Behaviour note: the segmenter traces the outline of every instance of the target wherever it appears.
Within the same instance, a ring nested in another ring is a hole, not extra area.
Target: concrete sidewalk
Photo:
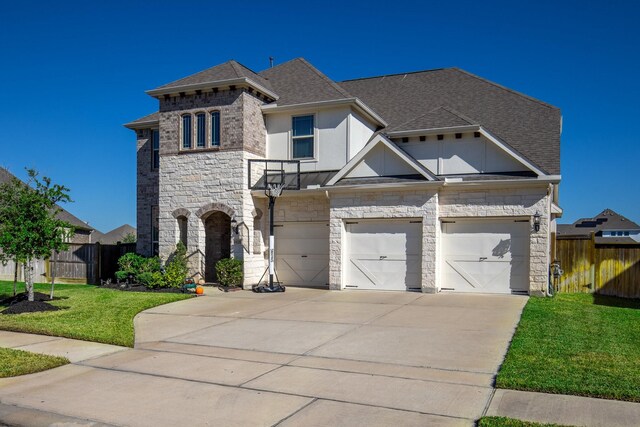
[[[80,362],[114,353],[128,350],[129,348],[86,341],[65,338],[31,334],[5,331],[0,331],[0,347],[10,348],[32,352],[68,358],[71,363]]]
[[[635,426],[640,418],[640,404],[574,397],[493,389],[493,382],[527,298],[512,296],[467,295],[348,291],[340,292],[289,288],[285,294],[219,293],[153,308],[135,317],[136,347],[132,349],[68,339],[0,331],[0,346],[68,357],[72,364],[39,373],[0,380],[0,422],[12,425],[129,425],[348,426],[357,425],[378,426],[399,425],[472,426],[483,414],[570,425],[605,426]]]

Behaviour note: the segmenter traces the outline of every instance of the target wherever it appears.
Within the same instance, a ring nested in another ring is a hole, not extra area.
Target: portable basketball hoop
[[[257,285],[253,286],[253,292],[285,292],[285,286],[278,281],[274,282],[274,275],[277,279],[275,264],[274,210],[276,199],[281,196],[285,188],[291,190],[300,190],[300,166],[299,161],[269,160],[252,160],[249,160],[249,188],[254,190],[257,189],[263,189],[269,201],[269,236],[268,259],[269,263],[268,268],[260,279]],[[253,170],[262,170],[262,173],[258,173],[259,178],[253,183],[252,166],[253,164]],[[269,280],[268,285],[261,284],[262,279],[268,270],[269,274]],[[256,167],[259,165],[264,167]]]

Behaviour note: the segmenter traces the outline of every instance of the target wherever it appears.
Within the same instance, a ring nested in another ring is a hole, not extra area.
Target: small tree
[[[137,239],[136,234],[134,233],[127,233],[124,237],[122,241],[122,243],[127,244],[136,243]]]
[[[61,210],[56,204],[71,201],[68,188],[57,184],[52,184],[48,177],[44,177],[39,181],[37,171],[27,168],[29,179],[27,185],[16,178],[7,183],[0,185],[0,259],[5,265],[10,259],[25,264],[25,286],[29,301],[34,301],[33,284],[33,262],[37,259],[48,259],[54,251],[62,251],[68,248],[67,240],[73,235],[73,229],[70,223],[57,219],[57,215]]]

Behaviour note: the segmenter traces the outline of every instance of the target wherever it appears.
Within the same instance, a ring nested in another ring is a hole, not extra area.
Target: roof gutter
[[[141,129],[145,129],[159,125],[159,120],[150,120],[152,121],[133,122],[122,125],[127,128],[132,130]]]
[[[275,100],[279,98],[277,94],[251,79],[242,76],[241,78],[229,79],[206,82],[201,83],[184,85],[153,89],[145,92],[149,95],[155,97],[171,94],[178,94],[181,92],[194,92],[197,90],[204,90],[216,87],[222,87],[244,85],[252,87]]]
[[[264,105],[262,107],[262,111],[267,114],[272,113],[288,112],[308,108],[327,108],[345,105],[354,105],[359,112],[363,114],[369,119],[384,127],[388,125],[386,121],[368,106],[359,99],[360,98],[347,98],[323,101],[318,101],[303,103],[278,106],[277,103]]]

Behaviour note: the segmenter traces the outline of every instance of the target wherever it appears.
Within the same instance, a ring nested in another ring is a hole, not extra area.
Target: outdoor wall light
[[[537,232],[540,230],[541,216],[539,212],[537,210],[536,212],[533,216],[533,224],[535,232]]]
[[[238,229],[239,227],[236,219],[234,218],[232,218],[231,221],[231,227],[234,233],[235,234],[237,235],[239,231]]]

